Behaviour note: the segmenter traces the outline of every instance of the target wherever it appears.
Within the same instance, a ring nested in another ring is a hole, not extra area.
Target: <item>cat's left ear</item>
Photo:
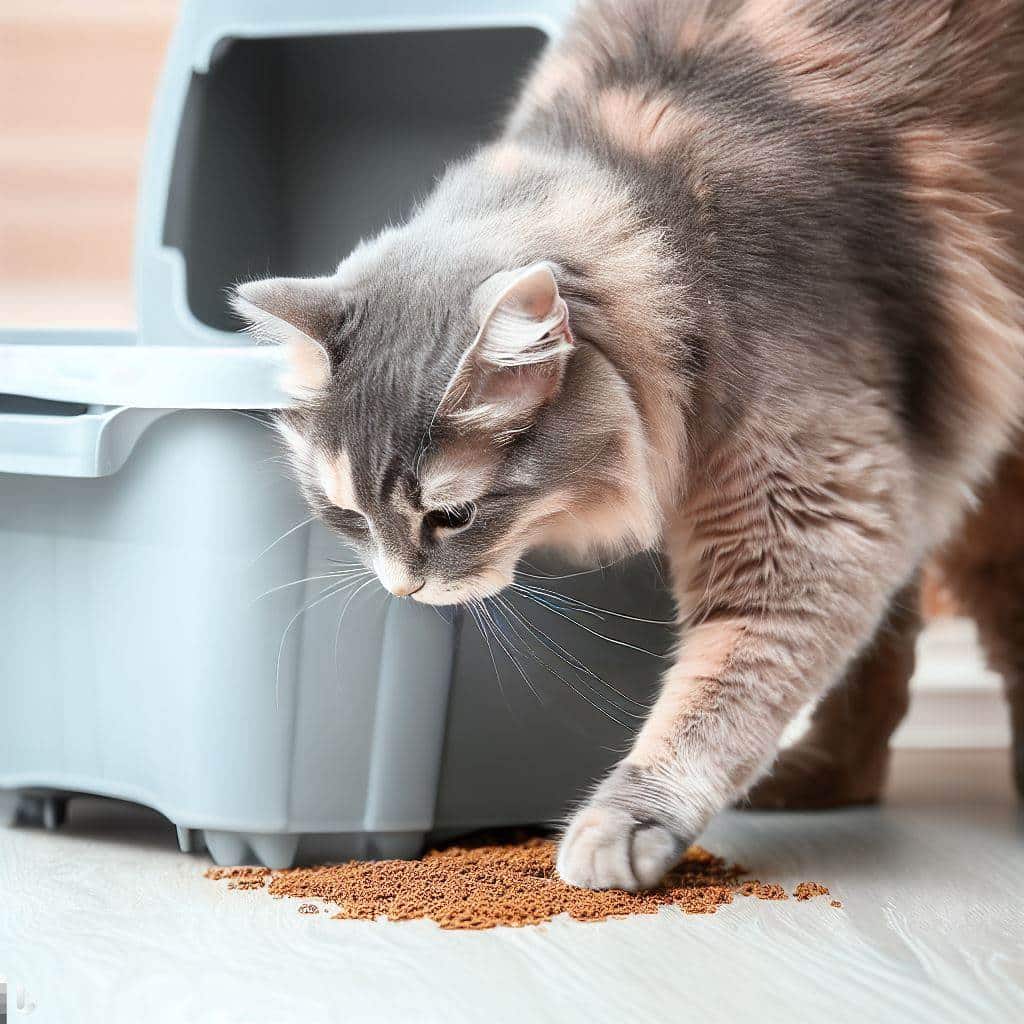
[[[327,384],[332,370],[328,341],[343,314],[337,283],[330,277],[311,278],[275,278],[243,283],[235,288],[230,298],[232,308],[256,337],[282,344],[286,350],[287,371],[281,382],[282,389],[295,398],[308,398]]]
[[[438,411],[457,424],[499,430],[514,430],[530,424],[542,407],[555,398],[563,384],[567,363],[574,349],[566,303],[561,297],[551,266],[543,261],[517,271],[500,273],[482,284],[475,295],[476,307],[482,311],[480,331],[460,361]]]

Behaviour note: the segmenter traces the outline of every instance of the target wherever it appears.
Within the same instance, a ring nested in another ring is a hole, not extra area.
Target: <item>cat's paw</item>
[[[556,867],[561,878],[568,884],[589,889],[622,889],[633,892],[654,887],[681,858],[689,843],[671,829],[655,820],[639,818],[632,813],[613,806],[592,803],[583,807],[573,818],[560,844]]]

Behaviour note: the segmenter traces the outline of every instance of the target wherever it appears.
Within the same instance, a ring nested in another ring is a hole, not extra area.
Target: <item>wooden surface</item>
[[[1005,1022],[1024,1019],[1024,823],[1008,789],[1004,754],[904,752],[900,752],[894,798],[886,808],[803,815],[728,814],[714,825],[705,842],[713,849],[741,860],[762,878],[784,882],[824,881],[845,906],[837,911],[825,900],[776,904],[742,898],[709,917],[685,916],[673,909],[655,916],[584,925],[561,919],[539,928],[471,933],[442,932],[429,922],[389,923],[345,922],[297,914],[297,902],[232,891],[203,879],[206,858],[178,854],[168,822],[142,809],[90,800],[73,803],[68,827],[54,834],[28,829],[0,829],[0,971],[35,1004],[34,1022],[275,1022],[601,1022],[858,1022],[908,1021]]]
[[[0,10],[0,325],[131,325],[135,319],[131,287],[131,259],[137,181],[151,104],[177,7],[175,0],[2,0]]]

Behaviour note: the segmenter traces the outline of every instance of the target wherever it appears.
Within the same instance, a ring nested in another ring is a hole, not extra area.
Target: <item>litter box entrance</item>
[[[363,238],[406,216],[414,200],[426,194],[442,167],[493,135],[530,63],[547,40],[545,34],[533,28],[476,29],[240,40],[225,43],[208,74],[192,76],[175,155],[163,240],[183,253],[187,269],[187,298],[193,314],[206,325],[233,331],[238,326],[225,305],[225,288],[239,280],[266,275],[304,275],[328,272]]]

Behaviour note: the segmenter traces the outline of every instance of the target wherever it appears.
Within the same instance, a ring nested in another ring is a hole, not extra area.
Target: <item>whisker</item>
[[[470,613],[485,643],[494,671],[499,690],[503,701],[511,714],[513,710],[504,688],[489,636],[479,608],[480,604],[476,598],[467,603],[467,609]]]
[[[630,643],[610,637],[594,630],[553,606],[544,604],[531,594],[527,592],[520,592],[523,596],[549,611],[570,622],[587,632],[614,645],[624,647],[645,655],[665,661],[669,655],[654,652]]]
[[[534,599],[534,603],[539,605],[543,608],[547,608],[551,611],[579,611],[596,619],[603,623],[607,621],[605,617],[585,608],[578,608],[566,601],[559,600],[555,595],[540,594],[526,590],[519,584],[512,584],[512,590],[521,597],[528,597]]]
[[[253,599],[253,604],[266,597],[287,588],[314,581],[326,579],[347,579],[354,573],[359,571],[355,569],[316,575],[293,581],[282,584],[270,589]]]
[[[529,620],[521,609],[516,608],[510,602],[506,602],[509,608],[532,634],[552,653],[575,671],[589,676],[606,687],[619,698],[647,712],[651,711],[651,705],[639,701],[620,690],[592,670],[576,656],[533,622]],[[623,713],[636,717],[626,709],[622,709]]]
[[[566,574],[556,575],[552,575],[533,573],[534,574],[517,571],[517,575],[540,580],[558,580],[576,578],[592,574],[598,572],[602,572],[621,563],[624,559],[619,559],[606,565],[601,565],[585,570]],[[536,569],[536,566],[524,559],[521,561],[532,568]]]
[[[369,578],[363,579],[359,577],[350,581],[347,585],[353,585],[360,580],[359,586],[350,594],[343,607],[337,624],[334,641],[334,656],[335,670],[339,672],[340,642],[342,628],[348,608],[359,593],[376,578],[372,571],[366,569],[366,573]]]
[[[288,529],[260,552],[252,561],[253,566],[258,561],[280,542],[298,530],[314,521],[317,517],[314,514],[305,520]]]
[[[359,567],[366,567],[366,564],[361,559],[357,558],[345,561],[339,559],[328,557],[327,560],[329,564],[342,568]]]
[[[655,571],[657,577],[662,586],[666,586],[667,584],[660,565],[652,550],[648,549],[646,553],[651,564]]]
[[[230,411],[255,423],[272,432],[276,432],[276,428],[272,422],[264,416],[255,415],[241,410],[235,409]]]
[[[453,611],[453,616],[450,620],[443,612],[441,607],[449,607],[447,606],[439,606],[430,604],[429,606],[448,626],[454,625],[455,620]]]
[[[328,585],[320,595],[312,601],[301,608],[292,617],[286,626],[281,639],[277,659],[275,679],[275,704],[279,710],[280,667],[287,637],[292,627],[301,615],[330,597],[344,589],[345,583],[336,585]]]
[[[528,641],[518,629],[512,620],[506,619],[510,628],[523,643],[525,648],[525,653],[540,665],[546,671],[567,686],[574,693],[608,718],[624,728],[628,728],[625,723],[614,717],[606,708],[602,707],[580,690],[569,680],[556,671],[542,659],[533,652]],[[511,607],[499,597],[494,598],[504,607]],[[624,714],[629,714],[613,704],[614,710]],[[603,700],[608,700],[599,694],[594,694]],[[637,718],[641,716],[631,716]]]
[[[641,710],[644,714],[638,715],[626,708],[619,707],[611,698],[602,693],[581,677],[580,682],[601,699],[606,701],[618,711],[637,720],[643,720],[651,709],[651,705],[638,700],[625,693],[591,669],[584,662],[526,616],[524,611],[506,601],[510,610],[530,633],[551,653],[560,659],[579,676],[588,676],[604,687],[622,701]]]
[[[547,608],[548,602],[552,600],[556,603],[551,605],[553,611],[560,602],[563,610],[579,610],[600,620],[605,621],[603,616],[593,611],[582,609],[577,609],[560,595],[553,592],[530,587],[526,585],[513,583],[511,589],[523,594],[531,593]]]
[[[496,623],[491,609],[487,604],[485,599],[483,606],[487,618],[494,633],[494,637],[509,658],[539,704],[543,705],[543,701],[526,674],[515,655],[512,651],[518,651]]]
[[[664,626],[677,626],[676,620],[658,620],[630,615],[612,610],[591,605],[573,596],[524,584],[520,585],[512,584],[515,589],[523,588],[539,594],[559,599],[569,603],[582,611],[586,610],[593,614],[607,615],[622,619],[641,623]]]

